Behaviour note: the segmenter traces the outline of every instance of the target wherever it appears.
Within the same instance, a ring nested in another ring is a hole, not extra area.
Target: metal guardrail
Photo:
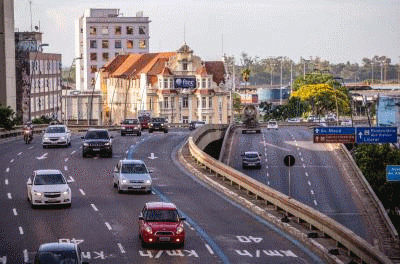
[[[210,170],[236,184],[241,188],[251,192],[259,198],[264,200],[298,219],[311,225],[339,243],[351,253],[358,257],[362,261],[366,263],[393,263],[390,259],[377,249],[349,229],[322,213],[271,188],[236,170],[213,158],[198,148],[195,143],[205,132],[209,128],[205,127],[200,129],[191,135],[188,140],[189,150],[191,154],[198,162],[202,164]]]

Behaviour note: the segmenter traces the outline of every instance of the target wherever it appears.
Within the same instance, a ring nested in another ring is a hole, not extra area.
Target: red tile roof
[[[225,70],[224,63],[221,61],[206,61],[205,64],[205,68],[208,74],[212,75],[213,80],[218,86],[221,82],[224,83],[225,83],[225,79],[224,78],[225,74]]]

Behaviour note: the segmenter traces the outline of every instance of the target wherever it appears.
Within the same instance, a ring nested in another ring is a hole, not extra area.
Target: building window
[[[202,97],[202,108],[205,109],[206,107],[206,97]]]
[[[96,49],[97,47],[97,41],[95,40],[90,40],[90,48]]]
[[[164,78],[164,87],[165,89],[168,88],[168,79],[166,78]]]
[[[115,35],[121,35],[121,26],[116,26],[115,28],[115,32],[114,30]]]
[[[202,117],[202,121],[206,122],[207,120],[207,118],[204,114]]]
[[[206,88],[206,78],[202,78],[202,88]]]
[[[97,72],[97,65],[91,65],[91,73],[93,73]]]
[[[165,109],[169,107],[168,101],[168,97],[164,97],[164,107]]]
[[[106,53],[102,53],[102,58],[104,61],[108,61],[109,57],[109,53],[105,52]]]
[[[212,98],[210,96],[209,101],[209,107],[211,110],[212,106]]]
[[[189,123],[188,120],[189,120],[188,116],[183,116],[182,118],[182,122],[185,124]]]
[[[129,35],[133,35],[133,27],[131,26],[127,26],[126,29],[126,34]]]
[[[102,40],[102,48],[104,49],[108,49],[109,47],[109,40]]]
[[[145,27],[143,26],[139,26],[139,34],[142,35],[146,34],[145,31]]]
[[[95,85],[95,79],[93,76],[91,79],[91,84],[90,82],[91,86],[93,86]]]
[[[133,40],[127,40],[126,45],[128,49],[132,49],[133,47]]]
[[[90,53],[90,60],[93,61],[97,61],[97,53]]]
[[[90,26],[89,31],[90,31],[90,35],[96,35],[97,33],[97,28],[92,26]]]
[[[188,69],[188,63],[186,59],[182,60],[182,69],[183,71],[187,71]]]
[[[108,35],[109,33],[108,27],[107,26],[103,26],[105,27],[102,27],[101,33],[104,35]]]
[[[145,49],[146,47],[146,40],[139,40],[139,48],[141,49]]]
[[[121,40],[115,40],[115,48],[118,49],[122,48],[122,45]]]

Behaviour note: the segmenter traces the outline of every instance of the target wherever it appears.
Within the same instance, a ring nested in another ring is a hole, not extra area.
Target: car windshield
[[[142,121],[146,121],[150,120],[150,117],[144,116],[138,118],[142,123]]]
[[[274,121],[270,121],[269,124],[271,125],[275,125],[278,124]]]
[[[122,173],[140,174],[144,173],[148,173],[146,168],[144,164],[123,164],[121,170]]]
[[[49,185],[64,184],[66,183],[64,177],[60,174],[38,174],[40,175],[36,175],[34,182],[35,185]]]
[[[256,154],[246,154],[245,156],[248,158],[258,158],[258,155]]]
[[[163,118],[154,118],[150,121],[155,122],[165,122],[165,119]]]
[[[46,133],[65,133],[65,127],[49,127],[46,129]]]
[[[70,250],[66,251],[57,251],[47,252],[49,251],[39,253],[37,259],[35,260],[35,264],[61,264],[59,263],[77,264],[78,260],[75,252]]]
[[[123,124],[138,124],[138,120],[136,119],[132,119],[130,120],[125,120],[124,119]]]
[[[161,222],[177,222],[179,221],[178,212],[175,210],[148,210],[146,215],[145,217],[146,221]]]
[[[88,139],[109,139],[107,131],[88,131],[85,138]]]

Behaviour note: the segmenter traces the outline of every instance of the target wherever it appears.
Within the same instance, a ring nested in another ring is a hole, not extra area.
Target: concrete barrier
[[[289,214],[309,224],[334,240],[348,250],[349,254],[355,255],[363,262],[372,264],[379,263],[393,263],[390,259],[377,249],[349,229],[322,213],[271,188],[230,167],[206,154],[197,146],[195,142],[199,142],[206,133],[206,129],[218,129],[215,127],[211,128],[205,126],[194,132],[188,139],[189,150],[192,156],[199,162],[215,173],[238,185],[241,188],[253,193],[258,198],[267,201],[267,203],[272,204]]]

